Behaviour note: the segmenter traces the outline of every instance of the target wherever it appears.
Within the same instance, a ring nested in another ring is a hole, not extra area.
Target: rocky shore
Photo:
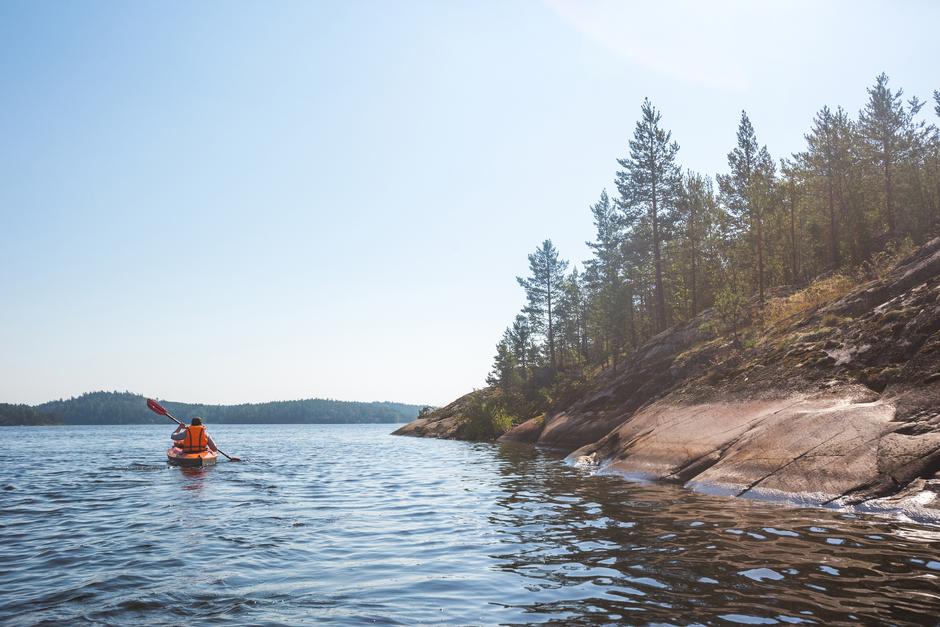
[[[819,504],[842,504],[882,510],[901,510],[922,518],[940,518],[940,241],[936,238],[908,256],[883,276],[860,285],[844,294],[769,323],[752,310],[750,324],[761,328],[750,347],[721,330],[713,310],[655,337],[616,369],[606,370],[590,381],[575,401],[513,428],[499,439],[533,444],[564,451],[574,463],[595,465],[600,471],[682,483],[693,488],[742,496],[769,497]],[[399,429],[395,434],[449,438],[459,437],[464,409],[474,394],[488,394],[482,389]]]

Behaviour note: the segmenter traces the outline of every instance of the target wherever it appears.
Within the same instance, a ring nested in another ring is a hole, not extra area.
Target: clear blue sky
[[[0,14],[0,401],[33,403],[99,389],[126,389],[173,400],[236,402],[313,397],[440,404],[483,384],[497,340],[524,300],[514,277],[527,271],[526,255],[544,238],[552,238],[567,259],[584,260],[592,230],[588,207],[611,182],[646,95],[652,99],[679,143],[682,165],[711,174],[723,170],[741,110],[748,110],[760,138],[777,158],[798,150],[813,115],[824,103],[858,111],[875,76],[885,70],[894,85],[926,100],[940,85],[940,2],[580,3],[498,0],[402,2],[68,2],[3,0]]]

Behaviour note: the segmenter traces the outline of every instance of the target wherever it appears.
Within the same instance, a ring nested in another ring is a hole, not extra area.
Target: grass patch
[[[764,311],[764,320],[766,324],[771,326],[799,315],[819,306],[833,301],[846,295],[857,285],[857,280],[843,274],[835,274],[815,281],[806,288],[788,296],[773,299],[768,302]]]
[[[914,251],[915,247],[910,237],[908,237],[898,243],[890,243],[884,250],[877,253],[870,259],[862,264],[859,269],[859,274],[860,278],[881,280],[903,259],[908,256]]]

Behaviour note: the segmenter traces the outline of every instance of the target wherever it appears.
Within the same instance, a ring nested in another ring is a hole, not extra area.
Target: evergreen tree
[[[677,217],[681,225],[679,236],[684,251],[688,291],[688,300],[687,307],[689,317],[694,317],[702,309],[703,297],[703,283],[706,266],[705,258],[709,253],[709,242],[714,236],[717,208],[710,179],[694,172],[688,172],[683,181],[680,198],[677,209]]]
[[[603,360],[622,351],[624,342],[622,290],[623,291],[621,272],[623,264],[622,253],[622,244],[623,234],[621,217],[604,190],[601,194],[599,201],[591,207],[596,233],[595,241],[586,243],[593,250],[593,257],[585,263],[585,281],[593,296],[593,304],[597,311],[596,322],[599,337],[600,353]]]
[[[545,336],[551,368],[556,369],[555,308],[560,297],[568,262],[560,259],[557,251],[550,240],[546,240],[534,253],[529,255],[530,274],[528,278],[517,277],[517,281],[525,290],[528,303],[526,309],[532,323],[533,329]]]
[[[514,390],[514,384],[519,378],[517,368],[517,357],[512,350],[510,342],[507,338],[509,331],[508,329],[497,345],[497,350],[492,369],[486,379],[487,384],[493,386],[497,386],[502,389],[504,396],[511,396]]]
[[[916,241],[922,241],[923,234],[936,224],[940,208],[940,203],[934,193],[940,183],[937,172],[936,151],[937,127],[917,117],[926,103],[915,96],[908,101],[903,132],[905,151],[899,169],[900,179],[906,194],[902,205],[910,208],[908,225],[903,234],[911,234]]]
[[[903,90],[891,91],[888,87],[888,76],[884,72],[876,78],[876,84],[868,89],[869,99],[859,116],[859,131],[869,150],[869,154],[874,164],[878,166],[881,172],[883,189],[884,214],[887,221],[888,233],[891,238],[896,238],[899,232],[894,200],[894,180],[895,171],[904,151],[903,130],[907,121],[907,116],[902,99]]]
[[[619,165],[624,169],[617,172],[616,183],[621,197],[620,202],[629,223],[645,220],[649,232],[653,266],[655,307],[653,326],[658,331],[669,325],[669,313],[666,308],[663,274],[662,245],[664,237],[668,232],[680,187],[681,171],[675,160],[680,146],[671,139],[671,133],[660,127],[661,115],[646,98],[641,108],[641,119],[637,122],[633,137],[629,143],[630,153],[628,158],[618,159]]]
[[[840,106],[834,114],[827,105],[818,112],[813,121],[813,126],[809,134],[805,135],[808,147],[806,152],[799,156],[804,167],[824,183],[827,212],[829,261],[832,268],[837,268],[841,264],[839,216],[845,214],[842,191],[848,165],[853,129],[845,111]]]
[[[568,362],[562,361],[562,366],[574,364],[582,362],[586,355],[586,305],[581,274],[576,267],[563,281],[557,314],[558,320],[560,343],[563,349],[562,356],[570,357]]]
[[[728,161],[731,172],[726,175],[718,175],[719,186],[723,200],[731,215],[735,218],[737,226],[748,233],[755,260],[755,281],[760,302],[764,303],[766,277],[765,276],[765,250],[764,223],[765,213],[769,210],[770,198],[774,180],[774,164],[765,145],[760,147],[753,127],[746,113],[743,110],[737,136],[737,145],[728,155]]]
[[[529,370],[535,364],[537,350],[532,341],[532,330],[529,322],[529,318],[522,314],[518,314],[514,320],[512,325],[506,331],[505,337],[515,357],[523,377],[528,376]]]

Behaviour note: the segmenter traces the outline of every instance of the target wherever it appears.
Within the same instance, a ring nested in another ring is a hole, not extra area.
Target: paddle
[[[147,405],[149,409],[158,414],[169,418],[184,428],[186,425],[181,421],[175,417],[153,399],[147,399]],[[218,448],[216,450],[231,461],[236,462],[241,461],[240,458],[231,456]]]

